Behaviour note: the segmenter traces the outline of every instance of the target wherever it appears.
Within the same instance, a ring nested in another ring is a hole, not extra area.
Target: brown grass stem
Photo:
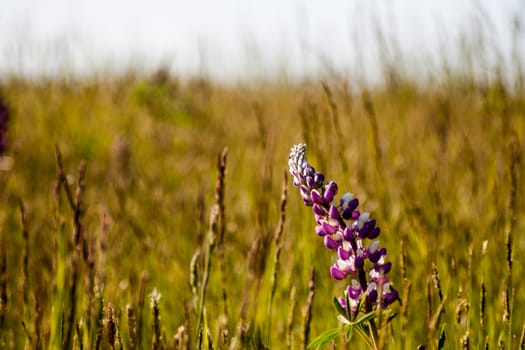
[[[163,342],[161,330],[160,318],[160,314],[159,303],[161,296],[157,289],[155,288],[150,295],[150,305],[152,312],[152,327],[153,331],[152,344],[152,350],[159,350],[163,348]]]
[[[132,304],[131,303],[126,305],[126,314],[128,330],[128,340],[129,344],[128,345],[131,350],[137,349],[138,342],[137,344],[137,321],[136,317],[135,310]]]
[[[310,270],[310,274],[308,286],[308,294],[305,305],[303,311],[302,336],[302,349],[306,349],[309,345],[312,314],[313,303],[315,294],[315,268],[312,266]]]
[[[2,241],[0,248],[0,282],[0,338],[3,338],[3,334],[4,326],[6,318],[6,313],[8,305],[8,295],[7,284],[8,280],[7,267],[7,258],[5,250],[5,246]]]
[[[65,190],[67,200],[69,205],[72,210],[75,210],[75,203],[73,195],[69,186],[65,171],[63,167],[62,156],[58,145],[55,145],[55,155],[57,176],[57,180],[55,184],[55,195],[58,196],[60,191],[60,188],[64,187],[64,192]],[[57,198],[57,202],[60,209],[60,200]]]
[[[321,82],[322,87],[329,104],[332,123],[334,132],[336,137],[331,139],[335,139],[338,144],[334,145],[337,150],[338,155],[338,159],[342,166],[344,174],[348,174],[349,167],[345,155],[345,149],[347,149],[346,141],[347,141],[343,134],[343,129],[341,128],[339,111],[335,99],[329,86],[326,82]]]
[[[23,245],[22,256],[22,291],[24,306],[28,304],[29,298],[28,296],[29,292],[28,284],[30,279],[29,276],[28,264],[29,260],[29,233],[26,212],[23,202],[19,199],[20,222],[21,220],[22,232]]]
[[[296,290],[295,286],[292,286],[290,290],[289,304],[289,308],[288,315],[286,322],[286,344],[288,349],[292,349],[293,337],[293,331],[295,315],[295,310],[297,303],[296,294]]]
[[[381,179],[384,179],[383,167],[382,163],[383,159],[383,156],[380,144],[379,131],[375,109],[371,99],[370,94],[367,90],[364,90],[362,94],[363,105],[367,116],[369,120],[372,134],[372,143],[375,151],[376,167]]]
[[[199,300],[198,311],[197,332],[199,333],[203,332],[202,328],[207,287],[211,270],[212,255],[216,246],[217,242],[222,242],[224,231],[223,225],[224,213],[221,213],[224,208],[224,183],[226,167],[226,159],[228,150],[226,147],[218,158],[217,169],[218,167],[218,173],[217,182],[215,190],[215,203],[212,207],[210,217],[207,239],[207,248],[205,254],[204,270],[203,272]],[[225,290],[226,286],[223,282],[223,298],[225,298]],[[206,329],[203,333],[207,333]]]
[[[138,300],[137,309],[137,347],[140,349],[143,343],[143,312],[145,308],[146,290],[149,277],[146,271],[141,274],[140,280]]]
[[[282,190],[281,194],[280,211],[280,215],[279,222],[276,229],[274,236],[274,244],[275,248],[273,270],[271,280],[270,293],[268,307],[268,317],[267,326],[268,328],[267,333],[273,328],[271,327],[272,321],[272,314],[273,300],[276,292],[277,286],[277,281],[280,270],[280,258],[282,247],[281,239],[283,234],[286,217],[287,189],[288,171],[284,171]],[[267,338],[270,338],[268,333]]]

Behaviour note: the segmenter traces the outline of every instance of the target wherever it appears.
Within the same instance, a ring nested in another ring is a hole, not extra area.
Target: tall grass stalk
[[[28,286],[30,281],[29,272],[29,257],[30,253],[29,248],[29,233],[26,212],[23,202],[20,199],[19,204],[20,218],[22,229],[23,246],[22,255],[22,288],[24,307],[28,305],[29,299],[29,294],[30,290]]]
[[[288,349],[291,349],[293,346],[293,332],[295,316],[295,311],[297,303],[296,294],[296,287],[292,286],[290,290],[288,316],[286,322],[286,344]]]
[[[128,330],[129,338],[129,343],[128,345],[131,350],[137,349],[138,342],[137,344],[137,322],[135,310],[132,304],[127,304],[126,309],[126,314]]]
[[[150,295],[150,305],[152,312],[152,327],[153,331],[152,344],[152,350],[159,350],[164,348],[164,340],[162,337],[161,325],[160,314],[159,303],[161,296],[157,289],[155,288]]]
[[[313,304],[315,293],[315,268],[312,266],[310,270],[308,286],[308,294],[305,305],[303,309],[302,334],[302,348],[307,349],[310,340],[310,336],[312,316],[312,312]]]
[[[515,290],[513,284],[513,250],[513,234],[516,224],[517,199],[518,177],[518,171],[521,160],[521,156],[517,135],[512,134],[510,140],[508,154],[509,152],[509,174],[510,178],[509,195],[508,210],[505,235],[507,270],[507,279],[505,287],[504,308],[504,314],[503,318],[508,326],[508,335],[509,339],[513,339],[512,328],[512,320],[513,298]]]
[[[198,315],[197,328],[198,333],[204,334],[204,338],[207,338],[208,329],[203,329],[203,321],[205,305],[206,292],[211,271],[212,254],[213,254],[218,238],[221,240],[224,233],[222,226],[223,215],[220,211],[224,209],[223,200],[223,191],[226,168],[227,148],[225,148],[218,158],[217,167],[218,171],[217,182],[215,190],[215,203],[212,207],[210,217],[207,239],[207,246],[205,254],[204,270],[202,274],[202,281],[200,287],[199,301],[197,315]]]
[[[338,151],[337,157],[342,166],[343,174],[348,174],[349,168],[345,153],[345,149],[347,149],[346,140],[343,134],[343,130],[340,124],[340,117],[338,108],[335,99],[329,86],[326,82],[322,82],[322,87],[329,104],[332,123],[334,133],[336,137],[332,138],[336,144],[332,147]]]
[[[272,312],[273,302],[277,288],[277,283],[280,270],[280,259],[282,248],[282,238],[286,217],[287,189],[288,175],[288,171],[284,171],[280,205],[280,218],[273,238],[274,248],[274,257],[273,272],[271,276],[271,281],[267,315],[268,315],[266,335],[267,339],[271,339],[269,332],[272,332]]]

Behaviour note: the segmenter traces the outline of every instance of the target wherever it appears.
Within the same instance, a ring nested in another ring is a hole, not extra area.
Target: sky
[[[525,0],[442,0],[438,1],[396,0],[267,0],[263,1],[245,0],[186,1],[172,0],[0,0],[0,74],[54,75],[67,73],[86,74],[97,72],[126,70],[130,67],[153,69],[162,64],[178,75],[204,75],[220,80],[240,80],[253,77],[272,77],[284,75],[294,78],[333,72],[348,72],[366,79],[378,79],[384,62],[402,64],[406,70],[424,73],[440,66],[443,61],[460,63],[464,56],[459,49],[462,37],[473,45],[481,33],[486,40],[484,51],[488,60],[496,60],[501,56],[511,61],[513,47],[518,47],[522,62],[525,56]]]

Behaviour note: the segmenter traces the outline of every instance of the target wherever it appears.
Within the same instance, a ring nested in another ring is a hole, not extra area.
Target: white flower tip
[[[368,251],[371,253],[375,252],[377,249],[379,245],[380,241],[378,240],[374,240],[374,242],[373,240],[369,246]]]
[[[155,287],[149,296],[150,298],[150,305],[152,308],[156,306],[159,302],[161,298],[161,295]]]
[[[353,194],[349,192],[345,193],[345,194],[341,196],[341,200],[345,201],[345,202],[349,201],[353,199]]]
[[[485,255],[487,251],[488,244],[488,240],[484,240],[486,241],[483,241],[482,246],[482,255]]]
[[[302,168],[306,167],[306,144],[296,144],[291,148],[289,156],[289,161],[288,161],[290,172],[295,176],[302,172]]]

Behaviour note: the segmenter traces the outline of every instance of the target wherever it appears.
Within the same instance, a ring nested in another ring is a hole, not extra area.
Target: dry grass
[[[525,290],[522,284],[525,218],[524,211],[525,91],[507,86],[497,79],[480,84],[467,77],[424,84],[398,80],[384,88],[350,90],[347,82],[335,78],[316,83],[225,86],[202,80],[183,81],[164,74],[144,78],[132,75],[96,81],[29,81],[15,78],[2,83],[0,92],[10,109],[8,158],[14,161],[12,169],[0,171],[0,348],[178,348],[244,349],[249,348],[302,348],[304,343],[337,324],[331,298],[342,293],[344,285],[329,278],[328,268],[334,258],[314,233],[314,220],[291,185],[281,188],[290,145],[303,141],[309,143],[309,160],[314,166],[360,198],[362,208],[372,211],[382,229],[381,241],[394,265],[390,276],[404,302],[393,307],[401,313],[383,333],[387,348],[414,349],[421,343],[435,349],[446,328],[445,347],[518,348],[524,342]],[[223,152],[216,169],[216,155],[228,146],[228,160]],[[342,337],[334,348],[346,348]]]

